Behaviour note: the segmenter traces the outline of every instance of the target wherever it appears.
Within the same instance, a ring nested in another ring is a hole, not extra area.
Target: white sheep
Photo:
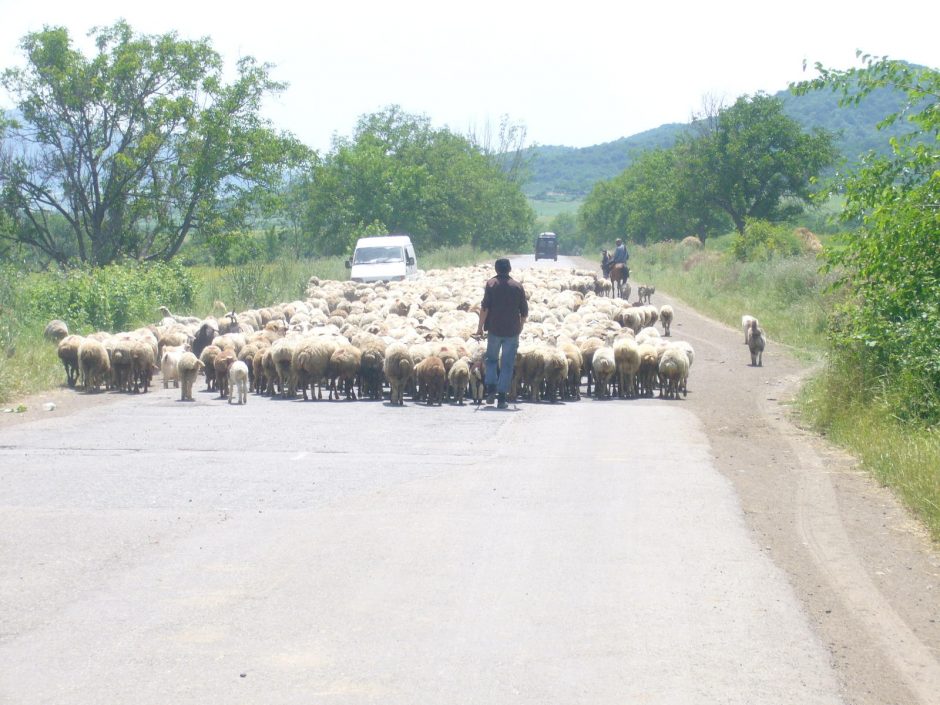
[[[660,380],[660,397],[678,399],[683,386],[683,380],[687,378],[689,369],[688,359],[684,351],[679,347],[668,346],[664,350],[660,358],[658,366],[658,372]]]
[[[160,363],[163,388],[168,389],[171,381],[174,387],[178,389],[180,384],[178,367],[181,356],[186,352],[185,346],[168,346],[164,348]]]
[[[230,367],[228,371],[228,402],[230,405],[233,401],[235,391],[237,390],[239,406],[247,403],[247,394],[249,377],[247,365],[243,361],[237,360]]]

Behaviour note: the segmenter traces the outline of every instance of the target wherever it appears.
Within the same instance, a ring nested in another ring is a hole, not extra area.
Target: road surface
[[[839,508],[839,498],[818,449],[788,424],[776,403],[800,367],[770,346],[763,369],[752,369],[740,336],[675,302],[674,334],[697,347],[688,399],[520,404],[504,412],[492,408],[271,400],[251,396],[246,407],[230,406],[206,391],[192,404],[180,403],[177,390],[96,398],[69,392],[59,410],[0,425],[0,703],[522,703],[937,703],[937,628],[930,629],[931,604],[898,606],[905,593],[875,584],[871,556],[859,552]],[[897,538],[918,555],[904,558],[925,582],[907,585],[911,598],[936,582],[936,556],[914,530]],[[519,257],[513,266],[556,266]]]

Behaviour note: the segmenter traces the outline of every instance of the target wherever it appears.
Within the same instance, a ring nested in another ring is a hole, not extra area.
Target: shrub
[[[744,233],[736,235],[731,244],[730,253],[733,258],[740,261],[767,261],[777,257],[787,257],[799,255],[803,248],[802,243],[789,226],[775,224],[762,220],[748,220]]]

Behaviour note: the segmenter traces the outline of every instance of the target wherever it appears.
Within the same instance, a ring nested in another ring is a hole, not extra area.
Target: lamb
[[[463,405],[463,401],[467,391],[470,379],[470,367],[468,358],[462,357],[453,363],[448,373],[448,383],[450,391],[458,405]]]
[[[51,342],[60,343],[63,339],[69,335],[67,324],[60,320],[56,319],[49,322],[46,326],[43,333],[44,338]]]
[[[181,401],[194,401],[192,391],[194,383],[199,373],[205,367],[204,363],[191,352],[184,352],[180,357],[178,364],[178,374],[180,381],[181,397]]]
[[[747,333],[747,342],[751,357],[751,366],[762,366],[762,354],[766,345],[766,338],[764,332],[759,326],[756,319],[752,321]]]
[[[660,321],[662,325],[664,333],[663,332],[664,337],[670,337],[671,335],[670,329],[673,318],[674,312],[671,306],[665,303],[660,309],[659,314]]]
[[[413,363],[407,347],[402,342],[391,343],[387,348],[384,363],[384,374],[390,385],[390,404],[403,406],[403,396],[404,388],[412,378],[413,370]]]
[[[228,373],[228,403],[231,404],[236,390],[238,395],[238,405],[247,404],[247,394],[249,375],[247,366],[243,361],[237,360],[231,364]]]
[[[78,349],[78,364],[82,385],[86,392],[99,391],[101,384],[104,383],[110,372],[110,360],[105,346],[99,341],[89,337],[82,340]]]
[[[425,398],[428,406],[435,404],[441,405],[446,381],[446,373],[444,362],[438,357],[432,355],[426,358],[416,365],[414,371],[421,393]]]
[[[748,332],[751,326],[751,322],[757,322],[758,319],[752,316],[746,314],[742,316],[741,322],[743,330],[744,336],[744,343],[748,345]]]
[[[67,384],[70,388],[74,388],[79,376],[78,352],[81,343],[84,339],[80,336],[76,335],[68,335],[60,341],[57,347],[57,354],[65,369],[67,377]]]

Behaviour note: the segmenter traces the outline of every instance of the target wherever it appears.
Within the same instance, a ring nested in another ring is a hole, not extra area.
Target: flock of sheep
[[[69,386],[80,385],[87,392],[105,389],[146,393],[155,371],[161,370],[163,387],[179,387],[181,400],[192,400],[193,385],[201,373],[208,389],[233,402],[246,403],[249,390],[259,395],[309,399],[384,399],[386,386],[391,405],[403,405],[405,396],[428,404],[482,402],[485,342],[474,338],[484,283],[493,273],[488,265],[425,272],[418,280],[368,284],[310,279],[305,300],[207,318],[177,316],[161,306],[163,317],[159,323],[130,332],[68,335],[64,324],[55,320],[47,326],[46,336],[56,341]],[[608,283],[592,271],[563,269],[528,269],[513,274],[525,287],[529,301],[529,317],[519,341],[510,400],[549,401],[580,399],[582,387],[595,398],[659,396],[676,399],[685,394],[695,351],[688,342],[671,340],[672,306],[635,305],[605,295]],[[754,319],[744,325],[755,366],[765,341]]]

